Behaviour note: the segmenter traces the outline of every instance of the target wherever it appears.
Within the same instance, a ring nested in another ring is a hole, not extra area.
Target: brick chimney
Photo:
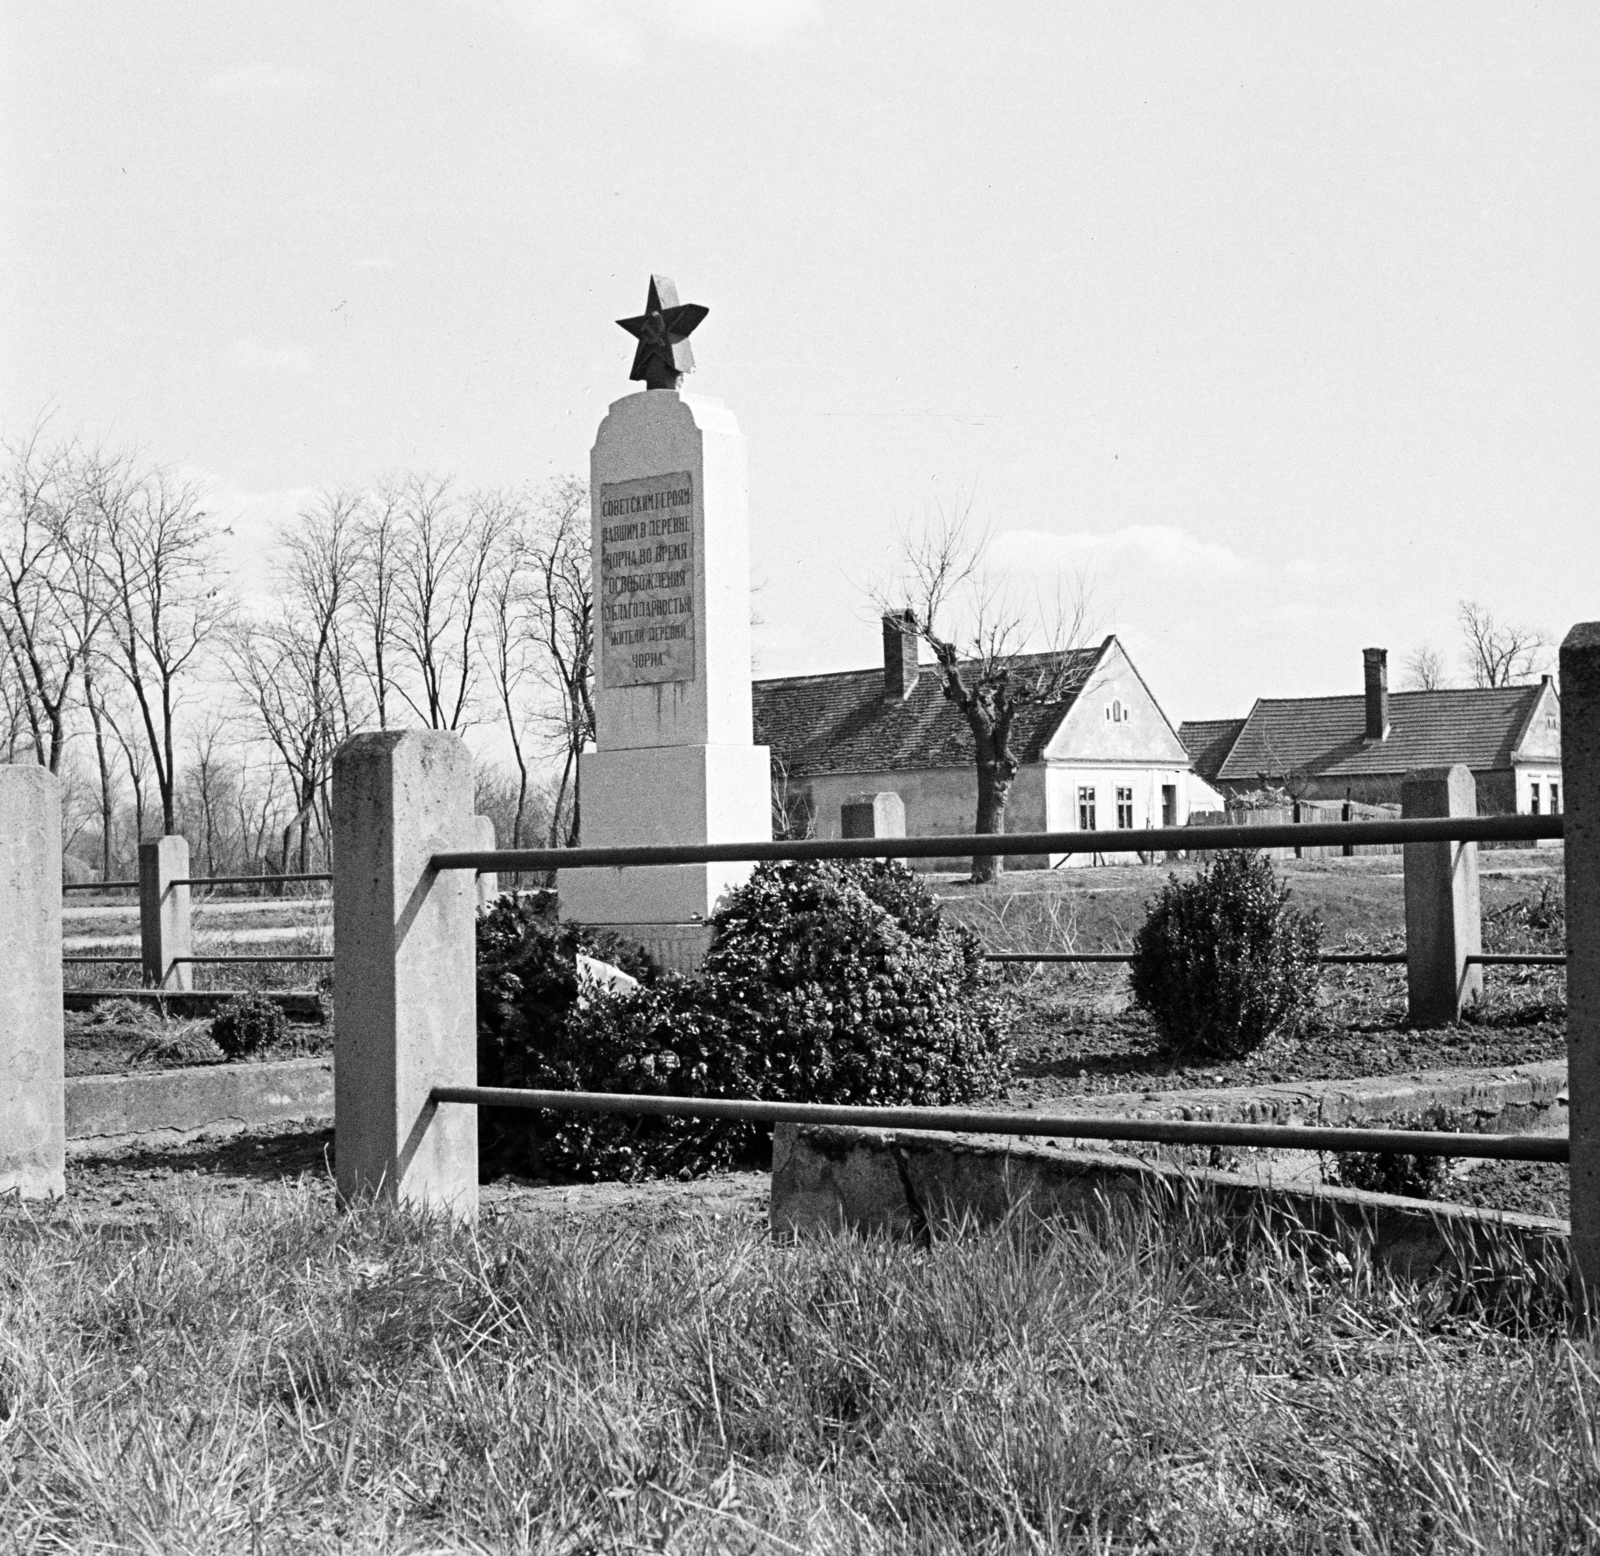
[[[902,615],[885,614],[882,619],[885,681],[884,700],[902,702],[908,698],[916,685],[919,673],[918,658],[919,639],[914,615],[908,608]]]
[[[1369,742],[1380,742],[1386,739],[1391,731],[1387,679],[1387,650],[1382,648],[1365,648],[1363,652],[1365,687],[1365,739]]]

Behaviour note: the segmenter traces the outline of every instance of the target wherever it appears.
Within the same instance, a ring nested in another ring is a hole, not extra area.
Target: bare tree
[[[1436,648],[1425,644],[1410,653],[1404,660],[1405,690],[1434,691],[1444,688],[1446,679],[1443,656]]]
[[[1458,608],[1458,619],[1462,631],[1468,669],[1474,686],[1487,688],[1510,686],[1529,681],[1538,671],[1549,645],[1549,639],[1542,630],[1497,621],[1492,612],[1474,601],[1462,600]]]
[[[403,478],[398,489],[399,542],[394,580],[392,645],[406,665],[407,678],[396,683],[401,696],[427,728],[459,730],[473,720],[480,604],[496,550],[515,505],[513,500],[495,492],[475,494],[463,504],[454,498],[446,481],[417,474]]]
[[[522,848],[531,783],[529,723],[534,716],[529,696],[540,683],[536,641],[529,606],[533,551],[526,510],[519,505],[498,549],[484,587],[484,653],[512,752],[516,773],[514,798],[507,807],[502,798],[496,803],[510,811],[510,825],[504,832],[513,848]]]
[[[93,554],[93,540],[82,532],[86,516],[75,491],[79,460],[70,445],[46,445],[40,429],[7,447],[0,506],[0,637],[15,680],[15,701],[25,719],[37,761],[58,775],[68,735],[69,708],[104,612],[97,592],[86,586],[86,559]]]
[[[546,684],[554,696],[553,731],[561,759],[560,777],[551,805],[549,846],[559,846],[564,827],[566,846],[577,846],[581,833],[581,796],[578,783],[578,758],[596,734],[593,677],[595,644],[587,486],[570,476],[553,481],[542,494],[530,560],[529,617],[538,642]]]
[[[163,830],[170,834],[176,827],[177,727],[184,700],[204,667],[214,638],[229,614],[229,601],[218,582],[214,556],[215,527],[195,485],[160,467],[139,471],[129,455],[87,460],[79,488],[97,527],[98,546],[91,563],[106,604],[107,657],[128,687],[148,753],[159,798]]]
[[[1029,707],[1066,705],[1085,688],[1093,657],[1073,649],[1087,629],[1089,604],[1083,579],[1076,579],[1070,592],[1031,612],[1018,607],[985,572],[990,533],[974,523],[969,500],[949,510],[938,509],[918,528],[902,535],[900,577],[872,594],[881,612],[901,607],[906,625],[932,650],[944,697],[960,710],[973,737],[978,794],[975,833],[1003,834],[1007,801],[1021,763],[1011,739],[1019,712]],[[971,879],[976,883],[992,881],[1003,871],[1003,855],[975,855]],[[1024,652],[1030,637],[1045,640],[1043,652]]]
[[[381,485],[370,501],[359,504],[357,522],[358,564],[353,583],[352,605],[356,624],[352,654],[354,662],[372,697],[372,712],[380,729],[388,728],[394,690],[393,645],[396,628],[398,583],[401,548],[401,484],[393,481]]]
[[[354,701],[358,681],[349,662],[347,642],[363,558],[361,498],[336,491],[317,500],[280,538],[280,558],[270,612],[238,616],[227,634],[227,669],[254,725],[275,753],[288,780],[293,810],[282,830],[280,868],[287,874],[298,830],[297,870],[308,870],[311,822],[330,776],[334,752],[360,719]]]

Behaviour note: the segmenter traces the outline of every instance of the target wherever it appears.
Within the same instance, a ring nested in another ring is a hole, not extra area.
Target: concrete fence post
[[[479,872],[476,878],[475,903],[481,910],[493,903],[499,895],[498,877],[496,872]],[[478,814],[473,817],[475,835],[473,847],[482,850],[495,850],[498,845],[493,819],[486,815]]]
[[[435,852],[476,847],[471,756],[459,737],[439,731],[389,731],[354,736],[335,755],[332,789],[334,878],[336,1179],[340,1197],[349,1201],[374,1195],[411,1206],[442,1209],[463,1220],[476,1216],[478,1202],[477,1109],[467,1106],[434,1107],[427,1099],[432,1086],[476,1084],[474,880],[468,871],[433,872],[428,862]]]
[[[64,1195],[64,1044],[62,984],[62,854],[59,781],[41,766],[0,764],[0,994],[0,1194],[19,1193],[24,1199]]]
[[[177,834],[139,843],[139,895],[142,972],[145,987],[188,991],[192,984],[192,964],[174,959],[189,956],[192,952],[190,887],[173,883],[187,880],[191,872],[188,840]]]
[[[1600,621],[1574,625],[1560,648],[1562,778],[1564,798],[1567,1024],[1570,1158],[1569,1163],[1572,1272],[1574,1288],[1592,1324],[1600,1313]]]
[[[1404,843],[1405,914],[1409,1018],[1415,1026],[1436,1026],[1454,1021],[1482,996],[1482,965],[1465,959],[1481,953],[1481,916],[1476,842]],[[1402,783],[1402,816],[1406,819],[1477,815],[1476,786],[1471,771],[1461,763],[1447,768],[1418,770],[1407,774]]]

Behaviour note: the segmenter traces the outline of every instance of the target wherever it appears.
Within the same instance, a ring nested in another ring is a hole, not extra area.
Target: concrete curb
[[[1564,1131],[1566,1124],[1567,1061],[1555,1060],[1524,1065],[1467,1070],[1439,1070],[1395,1076],[1162,1092],[1134,1092],[1051,1099],[1018,1111],[1113,1113],[1133,1117],[1340,1126],[1391,1122],[1409,1114],[1445,1108],[1473,1115],[1459,1127],[1486,1133]]]
[[[72,1158],[114,1153],[131,1145],[180,1143],[203,1134],[231,1133],[278,1122],[331,1120],[333,1113],[333,1060],[327,1056],[252,1064],[227,1064],[116,1075],[69,1077],[65,1084],[67,1155]]]
[[[1401,1275],[1417,1279],[1439,1271],[1494,1266],[1508,1238],[1535,1264],[1564,1268],[1570,1231],[1568,1222],[1324,1186],[1287,1188],[1212,1169],[1183,1169],[1164,1163],[1083,1150],[1051,1150],[1040,1144],[983,1137],[784,1124],[775,1127],[770,1215],[773,1231],[788,1235],[845,1229],[891,1235],[922,1235],[941,1221],[965,1218],[991,1224],[1022,1206],[1037,1214],[1096,1220],[1118,1205],[1177,1204],[1198,1194],[1213,1196],[1229,1214],[1259,1219],[1276,1216],[1334,1239],[1362,1231],[1378,1259]]]

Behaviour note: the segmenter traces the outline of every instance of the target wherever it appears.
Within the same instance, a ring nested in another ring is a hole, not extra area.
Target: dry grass
[[[236,1205],[177,1200],[165,1221],[142,1229],[6,1222],[0,1277],[0,1548],[9,1550],[326,1551],[1569,1551],[1600,1543],[1600,1388],[1591,1354],[1528,1316],[1472,1317],[1472,1294],[1398,1284],[1349,1255],[1299,1240],[1237,1242],[1203,1209],[1166,1229],[1148,1215],[1096,1231],[1020,1221],[996,1230],[956,1229],[925,1246],[844,1236],[780,1247],[756,1225],[691,1217],[647,1227],[622,1221],[508,1221],[469,1234],[378,1211],[339,1215],[321,1187],[300,1184]],[[1522,1271],[1522,1290],[1555,1299],[1545,1276]]]

